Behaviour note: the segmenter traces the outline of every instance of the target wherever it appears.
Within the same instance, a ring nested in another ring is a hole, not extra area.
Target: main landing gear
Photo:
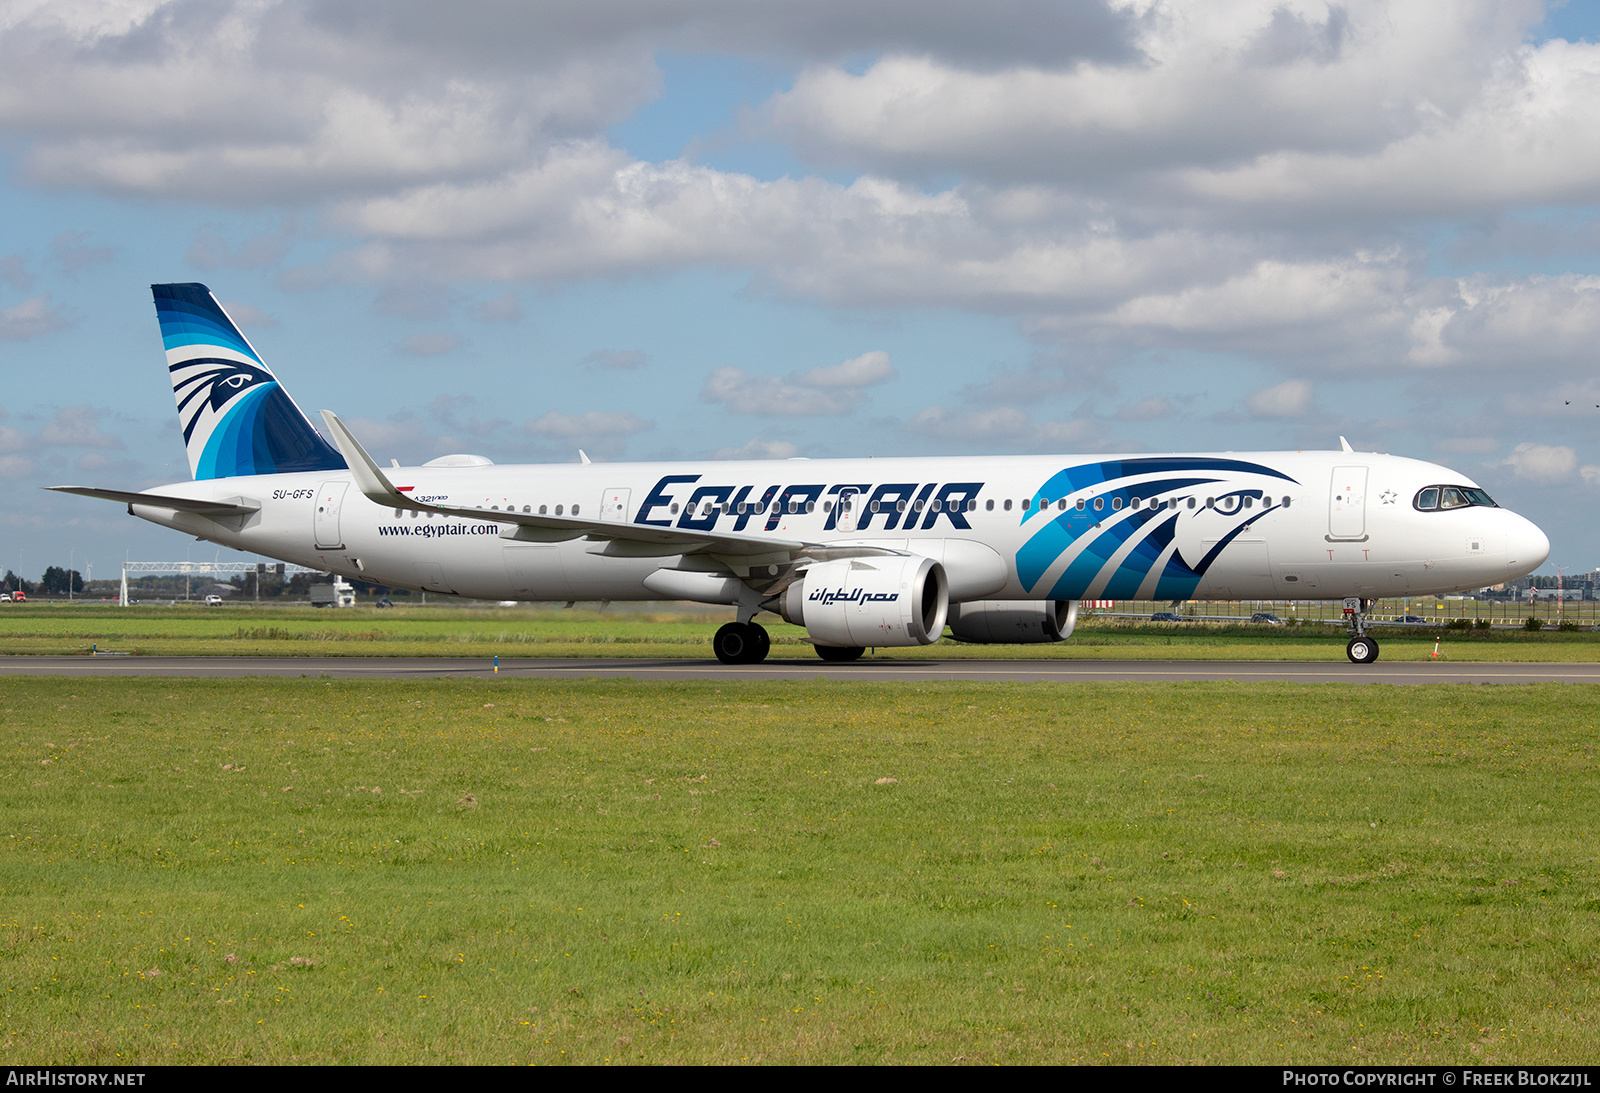
[[[734,622],[723,625],[714,635],[713,644],[715,655],[723,664],[756,664],[764,660],[770,651],[771,643],[770,636],[762,626],[749,622]]]
[[[1344,614],[1349,627],[1351,636],[1347,646],[1347,656],[1353,664],[1369,664],[1375,662],[1379,655],[1379,646],[1377,641],[1366,632],[1366,615],[1375,601],[1352,597],[1344,600]]]

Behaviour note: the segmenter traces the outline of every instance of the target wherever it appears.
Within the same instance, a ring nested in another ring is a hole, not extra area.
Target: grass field
[[[1591,1062],[1600,1052],[1597,687],[1349,687],[1287,685],[675,684],[486,681],[8,679],[0,693],[0,883],[4,889],[0,1062],[37,1063],[1074,1062]]]
[[[29,604],[0,609],[0,654],[88,654],[94,647],[144,655],[359,656],[710,657],[710,638],[732,611],[628,608],[560,610],[549,606],[502,609],[419,608],[324,610],[235,607],[61,607]],[[1018,646],[968,646],[947,638],[932,647],[877,650],[874,655],[887,657],[1231,660],[1341,660],[1345,636],[1339,627],[1315,624],[1281,627],[1187,623],[1167,625],[1089,617],[1065,643]],[[1452,660],[1589,662],[1600,659],[1600,634],[1587,632],[1464,631],[1421,627],[1377,630],[1384,660],[1427,660],[1441,636],[1443,656]],[[776,656],[813,656],[803,630],[764,614]]]

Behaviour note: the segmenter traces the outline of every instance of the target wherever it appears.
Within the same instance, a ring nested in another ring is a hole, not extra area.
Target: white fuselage
[[[935,558],[948,571],[951,601],[986,599],[1324,599],[1441,593],[1491,585],[1527,573],[1545,561],[1549,542],[1534,524],[1506,509],[1480,505],[1427,512],[1413,506],[1419,489],[1473,483],[1438,464],[1352,451],[1236,454],[864,459],[513,466],[425,466],[386,471],[395,486],[419,502],[485,510],[482,520],[380,507],[361,493],[347,471],[223,478],[169,485],[156,492],[209,501],[234,500],[260,509],[249,516],[210,517],[135,503],[135,515],[223,545],[390,586],[495,600],[666,599],[645,583],[657,571],[681,565],[684,548],[576,538],[561,542],[520,542],[514,525],[494,520],[494,511],[541,512],[828,545],[881,547]]]

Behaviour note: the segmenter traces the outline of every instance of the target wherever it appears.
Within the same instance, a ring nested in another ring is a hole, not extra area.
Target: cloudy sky
[[[1600,566],[1600,18],[1593,3],[1208,0],[767,0],[460,0],[0,1],[0,564],[32,578],[69,558],[107,577],[122,559],[211,558],[216,549],[129,519],[115,506],[40,492],[60,482],[138,489],[188,477],[147,285],[199,280],[213,287],[302,406],[339,410],[382,461],[475,451],[500,462],[689,458],[1331,448],[1342,433],[1358,448],[1432,459],[1458,469],[1551,533],[1553,565]]]

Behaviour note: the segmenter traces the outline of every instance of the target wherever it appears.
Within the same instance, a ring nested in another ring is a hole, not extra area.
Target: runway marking
[[[499,676],[523,678],[764,679],[820,678],[835,681],[1006,681],[1023,683],[1061,681],[1267,681],[1412,685],[1428,683],[1510,684],[1547,681],[1578,683],[1600,683],[1600,664],[1521,663],[1352,665],[1342,662],[1056,661],[1015,661],[873,662],[829,667],[810,660],[776,660],[757,665],[725,666],[709,660],[501,660]],[[0,675],[128,677],[331,677],[338,678],[495,677],[488,661],[447,658],[235,658],[133,657],[111,662],[84,657],[0,656]]]

